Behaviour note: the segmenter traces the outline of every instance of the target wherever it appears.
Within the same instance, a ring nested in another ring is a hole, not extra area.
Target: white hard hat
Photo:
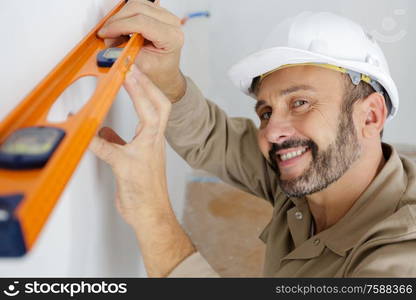
[[[375,87],[381,85],[387,93],[385,97],[388,105],[391,109],[388,119],[394,117],[398,111],[399,99],[397,88],[390,74],[387,62],[379,46],[372,36],[366,33],[360,25],[348,19],[329,12],[303,12],[293,18],[286,19],[273,30],[260,51],[252,54],[245,58],[230,69],[229,75],[234,84],[245,93],[255,98],[250,89],[253,79],[284,66],[302,64],[309,64],[332,65],[359,75],[358,79],[369,78],[368,82],[378,91]]]

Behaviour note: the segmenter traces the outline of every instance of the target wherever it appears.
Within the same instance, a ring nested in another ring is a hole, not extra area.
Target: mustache
[[[293,148],[298,147],[307,147],[311,149],[312,153],[312,157],[315,158],[318,150],[318,148],[317,144],[313,141],[309,139],[310,140],[302,139],[290,139],[292,140],[287,140],[280,144],[273,143],[270,150],[269,151],[269,158],[273,169],[278,169],[277,164],[277,156],[276,152],[281,150]]]

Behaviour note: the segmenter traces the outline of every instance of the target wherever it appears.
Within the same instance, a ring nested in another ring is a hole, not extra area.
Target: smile
[[[294,165],[304,154],[310,150],[310,148],[306,146],[303,147],[295,148],[278,151],[276,154],[277,160],[279,167],[288,167]]]
[[[300,156],[308,150],[308,147],[306,147],[304,148],[299,150],[286,153],[278,155],[281,161],[285,161],[296,157]]]

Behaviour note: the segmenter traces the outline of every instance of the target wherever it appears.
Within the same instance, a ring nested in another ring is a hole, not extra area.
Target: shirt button
[[[303,219],[303,214],[302,213],[298,211],[299,212],[295,212],[295,218],[299,220]]]
[[[321,239],[317,238],[313,240],[313,244],[316,246],[319,245],[320,241],[320,240]]]

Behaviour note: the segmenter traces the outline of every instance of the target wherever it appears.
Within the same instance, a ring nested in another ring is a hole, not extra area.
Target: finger
[[[171,107],[171,102],[166,96],[152,81],[149,77],[138,69],[136,65],[131,69],[135,70],[132,73],[135,78],[139,84],[140,87],[142,87],[147,97],[159,111],[167,109]]]
[[[160,123],[160,125],[163,131],[167,122],[171,107],[171,103],[164,93],[160,89],[142,72],[134,65],[132,68],[132,76],[134,76],[136,81],[138,82],[139,88],[142,88],[144,94],[143,96],[151,102],[156,109]]]
[[[163,50],[167,52],[173,51],[181,47],[182,34],[180,27],[166,24],[146,15],[136,15],[129,18],[122,19],[114,22],[108,26],[101,28],[99,35],[105,38],[115,38],[133,33],[139,33],[146,39],[151,41],[155,47]]]
[[[127,36],[120,36],[120,37],[108,39],[104,39],[104,42],[106,47],[116,47],[128,41],[129,39],[129,37]]]
[[[90,144],[89,149],[99,158],[111,166],[113,166],[117,159],[119,148],[114,144],[109,142],[102,138],[95,136],[92,140]]]
[[[169,11],[163,8],[156,4],[149,1],[139,0],[141,1],[129,1],[123,9],[119,12],[113,16],[105,23],[103,27],[109,26],[113,23],[122,19],[129,18],[141,14],[148,16],[167,24],[178,26],[180,25],[180,19],[175,15]]]
[[[108,127],[102,127],[98,133],[99,137],[100,137],[111,143],[112,143],[120,145],[125,145],[126,143],[114,130]]]
[[[127,73],[125,83],[124,81],[124,86],[132,101],[141,123],[143,126],[154,125],[157,120],[157,112],[151,101],[145,96],[145,92],[139,84],[137,80],[137,67],[133,64],[129,72]]]
[[[129,75],[126,79],[126,88],[133,102],[140,119],[140,123],[135,136],[129,145],[135,148],[136,146],[141,148],[145,144],[151,144],[164,138],[164,126],[161,126],[161,120],[160,113],[153,104],[142,87],[137,80],[143,74],[138,71],[137,67],[133,64]],[[135,81],[134,85],[130,86],[128,78]]]

